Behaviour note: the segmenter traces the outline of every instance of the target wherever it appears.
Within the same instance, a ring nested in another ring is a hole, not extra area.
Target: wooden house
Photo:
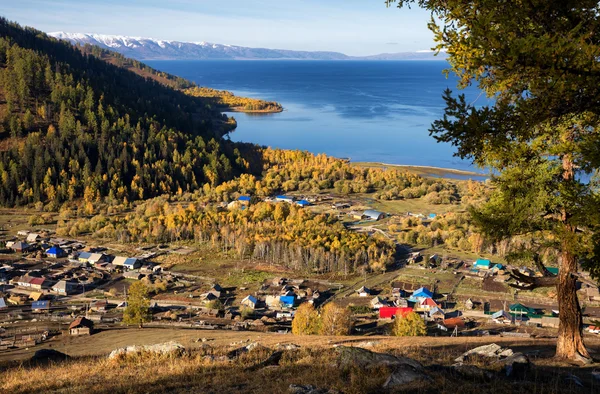
[[[92,321],[82,316],[80,316],[71,323],[69,327],[69,334],[73,336],[88,335],[93,334],[94,324]]]

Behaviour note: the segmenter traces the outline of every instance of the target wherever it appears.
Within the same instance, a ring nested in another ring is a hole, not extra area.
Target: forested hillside
[[[120,200],[141,199],[161,194],[195,189],[204,182],[215,184],[247,170],[247,161],[241,159],[239,151],[220,137],[236,125],[202,101],[155,81],[108,63],[69,44],[49,37],[34,29],[21,27],[4,19],[0,19],[0,205],[18,205],[41,201],[52,206],[82,197],[90,203],[105,197]]]

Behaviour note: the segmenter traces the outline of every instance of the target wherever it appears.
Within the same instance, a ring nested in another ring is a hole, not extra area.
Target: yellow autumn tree
[[[295,335],[308,335],[317,334],[319,331],[319,316],[313,305],[308,303],[304,303],[299,306],[294,316],[292,323],[292,333]]]
[[[411,312],[403,316],[398,314],[395,319],[392,331],[393,335],[398,336],[425,336],[427,332],[426,326],[424,321],[416,312]]]
[[[338,336],[347,335],[351,332],[352,324],[351,314],[348,309],[340,306],[332,302],[327,304],[323,309],[321,316],[320,335],[331,335]]]

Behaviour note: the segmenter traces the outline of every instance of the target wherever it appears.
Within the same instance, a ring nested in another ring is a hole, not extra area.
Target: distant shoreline
[[[489,174],[480,173],[472,171],[432,166],[418,165],[392,164],[380,162],[354,162],[350,161],[350,163],[360,166],[367,167],[396,167],[405,169],[409,170],[412,169],[416,169],[419,171],[413,171],[419,174],[423,174],[436,175],[443,176],[444,174],[463,175],[468,176],[485,177],[485,178],[489,177]],[[428,171],[422,171],[424,170],[430,170]]]

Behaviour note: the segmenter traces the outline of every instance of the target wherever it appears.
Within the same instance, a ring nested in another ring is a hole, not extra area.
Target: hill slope
[[[205,100],[187,95],[160,82],[114,65],[34,29],[23,27],[0,18],[0,204],[9,205],[42,202],[56,206],[61,203],[81,197],[89,204],[105,196],[116,200],[129,201],[165,193],[173,193],[194,189],[205,182],[215,183],[247,170],[237,147],[221,137],[235,126]]]
[[[409,52],[359,57],[349,56],[339,52],[319,51],[301,51],[260,48],[255,48],[199,42],[188,42],[160,40],[149,38],[83,33],[52,32],[48,35],[77,44],[83,45],[89,44],[116,51],[128,57],[143,60],[243,60],[441,60],[445,59],[444,53],[435,58],[431,52]]]

